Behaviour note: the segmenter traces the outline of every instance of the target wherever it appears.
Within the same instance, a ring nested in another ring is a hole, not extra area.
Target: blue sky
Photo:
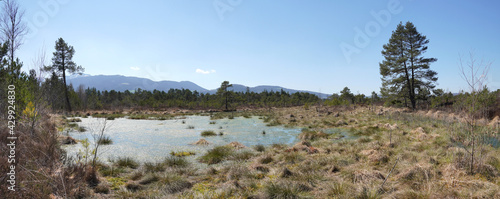
[[[378,64],[383,60],[381,51],[399,22],[411,21],[430,41],[426,57],[434,57],[439,60],[430,67],[439,73],[438,87],[453,92],[468,88],[460,76],[458,65],[459,54],[467,55],[473,49],[477,58],[492,62],[488,80],[489,88],[500,89],[500,60],[495,59],[500,55],[500,1],[430,1],[392,0],[371,1],[239,0],[158,0],[154,1],[40,0],[33,1],[21,0],[20,4],[26,11],[25,18],[31,33],[25,37],[26,41],[17,54],[28,68],[33,66],[32,61],[40,50],[47,52],[47,64],[50,64],[55,41],[60,37],[75,48],[74,61],[85,68],[85,73],[93,75],[103,74],[145,77],[155,80],[191,81],[208,89],[217,88],[223,80],[248,86],[277,85],[289,88],[322,92],[330,94],[339,92],[346,85],[355,93],[369,94],[373,91],[379,92],[381,84]],[[342,50],[346,45],[353,53],[346,53]],[[373,13],[383,14],[380,21]],[[360,39],[362,34],[366,34],[365,40]]]

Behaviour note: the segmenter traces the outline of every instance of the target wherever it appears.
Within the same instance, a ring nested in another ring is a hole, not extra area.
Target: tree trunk
[[[408,96],[412,105],[412,109],[415,110],[415,97],[412,95],[413,85],[411,85],[411,83],[408,70],[406,63],[405,61],[404,65],[405,75],[407,83],[408,91],[408,95],[410,96]]]
[[[404,66],[405,76],[407,84],[408,90],[408,98],[409,98],[412,105],[412,109],[415,110],[415,100],[413,95],[412,94],[413,86],[415,86],[411,84],[412,82],[410,80],[409,73],[406,61],[405,59],[403,64]],[[404,52],[401,52],[401,57],[403,57],[405,56]],[[401,44],[401,49],[405,49],[404,48]]]
[[[410,53],[410,57],[411,71],[411,94],[410,98],[412,105],[412,109],[415,110],[416,108],[415,90],[415,84],[414,67],[414,58],[412,54],[412,53]],[[413,52],[413,45],[410,45],[410,48],[411,52]]]
[[[66,102],[68,110],[68,112],[72,112],[72,111],[69,99],[68,91],[66,81],[65,69],[63,67],[63,79],[65,94]]]
[[[225,109],[227,112],[228,108],[228,95],[226,92],[225,101]]]

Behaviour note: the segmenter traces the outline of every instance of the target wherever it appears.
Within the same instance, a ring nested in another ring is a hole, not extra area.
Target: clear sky
[[[400,22],[412,21],[420,33],[427,36],[430,41],[426,57],[434,57],[439,60],[430,67],[439,73],[438,88],[453,92],[468,88],[460,76],[458,65],[459,54],[467,55],[471,50],[475,50],[477,58],[492,62],[488,78],[489,88],[500,89],[500,31],[500,1],[416,1],[406,0],[354,1],[258,0],[152,0],[140,1],[108,0],[104,1],[90,0],[83,1],[71,0],[19,0],[20,5],[26,10],[25,18],[31,32],[17,54],[28,68],[32,66],[32,61],[40,50],[46,51],[49,65],[56,40],[61,37],[76,50],[73,61],[84,67],[86,74],[96,75],[100,74],[144,77],[156,80],[191,81],[208,89],[218,88],[223,80],[249,86],[276,85],[294,89],[337,93],[347,85],[353,93],[369,94],[373,91],[379,92],[381,84],[378,64],[384,59],[381,54],[382,46],[387,43],[392,32]]]

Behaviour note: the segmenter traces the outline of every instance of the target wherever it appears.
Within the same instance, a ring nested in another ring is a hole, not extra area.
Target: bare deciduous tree
[[[0,22],[0,26],[1,36],[2,40],[10,42],[9,43],[8,56],[10,59],[11,66],[15,59],[15,52],[22,44],[23,37],[28,33],[27,24],[23,21],[24,15],[24,10],[20,9],[18,3],[14,0],[3,0],[2,14]]]
[[[77,89],[77,94],[80,100],[81,98],[82,102],[82,106],[81,109],[82,107],[85,113],[87,109],[87,97],[85,89],[85,86],[82,84],[80,84]]]
[[[44,115],[48,114],[47,103],[43,99],[44,91],[41,85],[44,79],[44,73],[43,69],[46,61],[46,57],[45,50],[42,48],[32,60],[32,65],[33,69],[30,70],[30,77],[36,78],[31,81],[34,85],[30,85],[33,99],[32,100],[34,107],[35,112],[38,115]],[[31,127],[32,135],[34,131],[38,118],[39,117],[32,117],[29,122]]]
[[[91,132],[92,134],[94,144],[92,152],[92,167],[95,168],[96,163],[98,156],[98,152],[102,144],[101,141],[105,136],[105,134],[106,130],[111,126],[107,124],[107,120],[105,117],[102,122],[103,123],[99,122],[95,129],[94,127]]]
[[[480,103],[481,99],[480,99],[482,91],[486,89],[487,77],[491,63],[492,62],[485,62],[482,58],[481,60],[477,60],[474,52],[469,52],[469,60],[465,64],[460,54],[459,61],[459,67],[461,76],[468,85],[470,93],[463,108],[466,112],[467,116],[465,120],[470,141],[471,148],[468,150],[464,147],[471,156],[470,163],[470,173],[474,175],[474,164],[479,134],[478,136],[479,130],[477,127],[477,122],[480,118],[486,116],[481,106],[485,106],[484,104]]]

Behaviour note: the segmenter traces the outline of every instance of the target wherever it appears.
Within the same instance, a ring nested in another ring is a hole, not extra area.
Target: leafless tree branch
[[[14,0],[3,0],[2,14],[0,22],[0,36],[3,41],[9,41],[9,46],[8,55],[10,59],[11,63],[14,62],[15,55],[15,51],[21,46],[23,41],[23,37],[28,33],[27,25],[23,20],[25,14],[24,10],[20,9],[18,3]]]

